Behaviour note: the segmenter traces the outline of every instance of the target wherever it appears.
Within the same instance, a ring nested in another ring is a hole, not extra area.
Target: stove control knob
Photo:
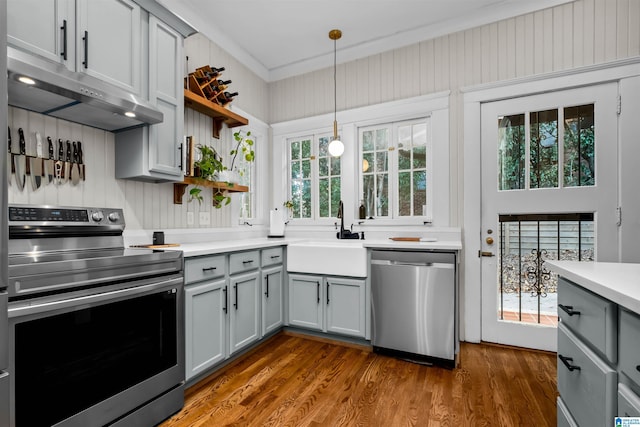
[[[101,211],[97,211],[92,214],[92,220],[96,222],[101,222],[104,218],[103,212]]]
[[[111,222],[117,222],[120,220],[120,216],[118,212],[111,212],[108,216],[108,220]]]

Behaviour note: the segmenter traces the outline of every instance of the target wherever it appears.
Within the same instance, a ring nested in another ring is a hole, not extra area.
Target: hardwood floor
[[[185,426],[429,426],[556,426],[556,354],[480,344],[461,343],[461,367],[453,370],[424,366],[372,353],[364,347],[348,346],[280,333],[250,353],[187,390],[185,406],[182,411],[163,423],[162,427]]]

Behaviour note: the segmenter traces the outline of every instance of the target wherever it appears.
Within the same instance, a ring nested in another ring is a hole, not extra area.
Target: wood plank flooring
[[[556,426],[556,354],[480,344],[461,343],[461,367],[453,370],[424,366],[372,353],[365,347],[349,346],[288,334],[280,333],[253,351],[187,390],[183,411],[163,423],[162,427],[188,426],[380,426]]]

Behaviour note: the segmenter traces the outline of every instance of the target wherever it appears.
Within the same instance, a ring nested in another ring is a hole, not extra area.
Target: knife
[[[62,139],[58,139],[58,155],[57,160],[55,163],[55,180],[57,185],[63,184],[64,172],[64,144]]]
[[[50,136],[47,137],[48,147],[48,157],[44,161],[45,168],[46,182],[48,184],[52,182],[55,174],[54,163],[54,153],[53,142]]]
[[[84,181],[85,181],[85,166],[83,160],[83,154],[81,141],[78,141],[78,159],[77,157],[80,178]]]
[[[70,177],[72,185],[77,185],[79,181],[79,166],[77,162],[78,154],[77,144],[76,141],[73,141],[73,147],[72,162],[70,168]]]
[[[23,129],[20,127],[18,131],[19,135],[19,155],[14,156],[15,166],[15,174],[18,190],[21,191],[24,189],[25,180],[27,171],[26,170],[26,149]]]
[[[8,184],[11,185],[12,175],[15,171],[15,166],[14,168],[12,149],[11,132],[9,126],[8,128],[8,145],[7,164]]]
[[[72,151],[71,144],[70,140],[66,140],[66,155],[64,165],[64,180],[65,182],[69,181],[70,175],[70,170],[72,165],[71,160]]]
[[[42,140],[41,136],[39,132],[35,132],[35,137],[36,141],[35,150],[32,149],[31,154],[34,156],[30,158],[31,164],[31,171],[32,173],[31,178],[33,189],[34,191],[40,188],[42,184],[43,169],[42,150]]]

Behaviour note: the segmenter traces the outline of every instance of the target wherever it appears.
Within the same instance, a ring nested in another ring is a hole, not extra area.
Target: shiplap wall
[[[420,43],[339,65],[337,71],[338,111],[447,90],[451,90],[450,115],[451,226],[462,226],[463,122],[463,100],[460,88],[590,65],[640,55],[640,0],[580,0],[568,4],[429,40]],[[270,84],[270,124],[333,112],[333,67],[275,82]],[[344,43],[348,43],[348,31],[343,34]]]

